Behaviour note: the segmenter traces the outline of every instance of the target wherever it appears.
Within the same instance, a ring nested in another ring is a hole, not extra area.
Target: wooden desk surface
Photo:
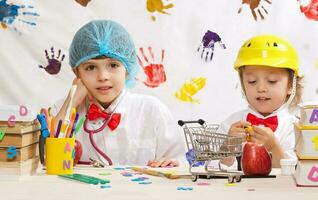
[[[112,200],[123,199],[154,200],[171,199],[190,200],[203,199],[214,200],[212,199],[223,200],[227,199],[236,200],[240,199],[267,200],[281,199],[296,200],[302,200],[306,199],[311,200],[318,199],[318,188],[306,188],[296,187],[293,177],[280,175],[280,169],[273,169],[272,174],[278,174],[276,178],[272,178],[242,179],[241,183],[236,183],[235,186],[226,186],[228,179],[200,179],[196,182],[186,179],[177,179],[173,180],[165,178],[146,175],[134,175],[131,177],[126,177],[121,174],[124,170],[115,170],[111,167],[105,168],[86,168],[78,167],[74,172],[93,176],[101,178],[109,179],[111,188],[101,188],[100,185],[93,185],[64,179],[60,177],[52,175],[45,175],[45,171],[41,170],[38,174],[31,176],[25,176],[18,179],[5,180],[0,177],[0,200],[77,200],[81,199],[98,200],[107,199]],[[149,177],[148,181],[153,182],[147,185],[143,185],[130,179],[141,177]],[[182,190],[177,190],[178,187],[193,187],[192,191]],[[202,182],[211,184],[203,186],[197,185]],[[111,175],[100,175],[100,173],[111,173]]]

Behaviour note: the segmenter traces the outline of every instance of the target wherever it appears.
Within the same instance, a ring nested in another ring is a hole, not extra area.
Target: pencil
[[[61,138],[65,137],[66,132],[65,132],[70,122],[71,114],[72,109],[76,109],[71,107],[73,106],[72,105],[73,97],[76,91],[77,87],[77,85],[72,85],[71,89],[70,90],[70,100],[67,107],[66,111],[66,115],[65,115],[61,130],[60,132],[62,133]]]
[[[159,172],[154,170],[152,170],[145,168],[135,167],[130,168],[135,171],[140,172],[144,174],[155,176],[161,177],[165,177],[169,179],[177,179],[181,177],[182,176],[176,175],[174,175],[170,173]]]

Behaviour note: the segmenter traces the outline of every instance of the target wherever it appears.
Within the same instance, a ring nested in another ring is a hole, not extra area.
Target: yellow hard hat
[[[267,66],[277,68],[285,68],[293,70],[296,76],[299,77],[299,61],[297,53],[293,46],[288,42],[276,36],[272,35],[259,35],[261,36],[256,36],[246,41],[240,49],[233,67],[238,71],[240,67],[248,65],[259,66]]]

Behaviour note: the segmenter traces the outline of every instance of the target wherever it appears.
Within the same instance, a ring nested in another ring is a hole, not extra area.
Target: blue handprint
[[[2,28],[6,30],[7,26],[12,26],[14,30],[20,34],[21,34],[21,32],[17,30],[17,28],[13,26],[13,24],[16,20],[27,24],[30,25],[34,26],[37,24],[34,22],[28,21],[22,18],[19,18],[19,16],[39,16],[39,14],[35,12],[30,12],[26,10],[28,9],[32,9],[35,7],[28,5],[16,5],[12,3],[7,4],[7,0],[0,0],[0,23]]]

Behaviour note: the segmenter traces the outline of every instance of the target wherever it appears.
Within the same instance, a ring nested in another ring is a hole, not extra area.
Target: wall
[[[237,75],[233,68],[233,64],[239,48],[245,40],[257,34],[270,33],[279,35],[292,42],[299,53],[301,64],[301,69],[305,77],[305,90],[303,98],[306,101],[317,99],[318,39],[318,22],[314,12],[312,16],[307,17],[300,10],[300,3],[296,0],[272,0],[271,4],[264,0],[260,0],[257,8],[264,14],[264,20],[258,15],[257,20],[254,19],[248,4],[242,5],[242,0],[171,0],[167,1],[153,0],[148,1],[173,5],[173,7],[160,9],[167,14],[156,12],[150,12],[147,8],[146,0],[91,0],[86,7],[72,0],[43,0],[39,1],[31,0],[0,0],[0,70],[0,104],[19,104],[35,106],[39,108],[50,105],[67,94],[71,86],[71,82],[74,77],[68,63],[68,48],[75,32],[84,24],[93,19],[112,19],[122,24],[131,33],[140,57],[139,47],[143,47],[146,54],[150,58],[147,48],[151,46],[155,55],[155,63],[160,64],[161,60],[161,49],[165,50],[165,55],[162,66],[166,75],[166,81],[153,88],[147,86],[140,81],[133,90],[154,95],[161,99],[173,112],[178,119],[192,119],[203,118],[210,122],[219,122],[235,110],[243,109],[245,102],[242,97]],[[200,58],[200,53],[196,51],[201,42],[203,36],[207,30],[217,33],[226,49],[221,48],[220,43],[215,43],[213,59],[207,62]],[[202,85],[204,79],[199,79],[199,84],[190,87],[197,87],[193,96],[200,103],[182,102],[176,98],[174,93],[193,78],[205,78],[206,84]],[[61,64],[61,70],[53,76],[42,69],[38,65],[47,66],[48,62],[44,53],[46,49],[51,59],[50,47],[54,47],[56,59],[59,48],[65,57]],[[141,70],[138,78],[142,81],[146,79],[145,73]],[[302,5],[308,5],[310,1],[302,1]],[[242,7],[241,13],[237,12]]]

